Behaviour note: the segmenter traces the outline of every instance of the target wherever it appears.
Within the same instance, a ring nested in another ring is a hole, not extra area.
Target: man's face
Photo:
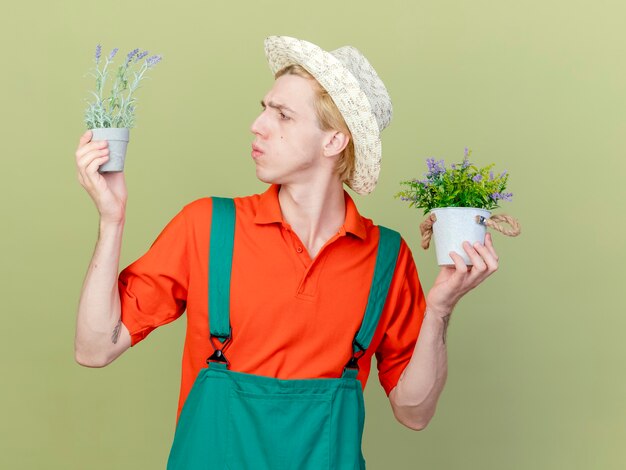
[[[272,88],[262,100],[263,110],[253,123],[250,130],[256,136],[252,146],[252,157],[255,161],[257,178],[267,183],[281,184],[311,182],[324,163],[323,149],[325,140],[330,133],[320,130],[313,105],[315,92],[312,81],[295,75],[283,75],[276,80]]]

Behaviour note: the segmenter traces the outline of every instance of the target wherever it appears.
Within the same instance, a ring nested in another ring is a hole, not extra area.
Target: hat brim
[[[265,39],[265,53],[271,70],[273,74],[287,66],[297,64],[306,69],[330,95],[343,117],[352,135],[355,152],[355,168],[347,183],[350,188],[360,195],[369,194],[375,187],[379,177],[381,162],[381,148],[380,131],[370,103],[353,74],[332,54],[309,42],[286,36],[271,36]]]

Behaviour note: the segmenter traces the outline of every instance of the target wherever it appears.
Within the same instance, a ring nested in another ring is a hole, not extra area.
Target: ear
[[[338,155],[345,149],[349,142],[350,137],[342,132],[338,131],[330,131],[324,144],[324,156],[330,157]]]

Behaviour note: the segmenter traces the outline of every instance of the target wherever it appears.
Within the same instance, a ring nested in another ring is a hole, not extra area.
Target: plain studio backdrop
[[[263,37],[276,34],[306,39],[328,50],[350,43],[363,51],[386,83],[394,104],[394,119],[383,135],[383,163],[379,185],[369,197],[353,196],[362,214],[401,232],[412,249],[424,289],[428,291],[438,271],[433,248],[423,251],[418,243],[422,213],[393,198],[403,179],[423,176],[427,156],[460,163],[466,146],[473,150],[472,161],[481,167],[495,161],[497,171],[508,170],[512,200],[493,212],[514,215],[522,224],[522,236],[513,239],[493,233],[501,269],[458,304],[449,327],[449,377],[434,419],[424,431],[414,432],[396,422],[373,367],[365,393],[367,414],[363,448],[369,469],[626,469],[626,391],[623,284],[624,278],[624,189],[626,125],[625,5],[623,1],[354,1],[142,2],[23,2],[6,6],[0,19],[2,206],[2,293],[3,331],[0,358],[3,373],[0,468],[102,469],[163,468],[173,439],[185,318],[158,329],[106,369],[81,368],[73,359],[76,310],[83,279],[97,239],[98,219],[94,205],[77,181],[74,156],[79,136],[84,132],[83,113],[95,82],[89,75],[96,44],[102,43],[104,56],[119,46],[116,64],[135,46],[164,56],[138,91],[136,127],[131,132],[126,171],[129,196],[120,269],[144,254],[166,223],[188,202],[211,195],[232,196],[260,193],[267,187],[255,178],[249,127],[273,81],[263,53]]]

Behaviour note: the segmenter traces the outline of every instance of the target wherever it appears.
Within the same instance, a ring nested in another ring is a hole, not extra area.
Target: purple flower
[[[430,173],[434,172],[435,163],[434,162],[434,158],[428,158],[427,157],[426,162],[429,172]]]
[[[158,55],[154,55],[147,59],[146,63],[148,67],[149,68],[150,68],[156,65],[162,58],[162,57]]]
[[[139,52],[139,49],[137,48],[133,50],[127,55],[126,63],[125,61],[125,66],[127,66],[135,55]]]
[[[464,160],[462,164],[462,168],[464,169],[470,166],[471,165],[471,161],[470,163],[469,160],[470,151],[468,147],[465,147],[464,152]]]
[[[454,171],[456,168],[456,164],[452,163],[451,166],[451,167]]]
[[[490,171],[489,181],[492,181],[494,178],[493,170]]]
[[[499,177],[500,178],[504,178],[505,174],[506,176],[507,171],[505,171],[507,170],[503,171]]]
[[[427,176],[434,176],[446,172],[444,160],[443,159],[436,162],[434,158],[428,158],[426,161],[427,165],[429,172],[428,170]]]
[[[479,174],[475,175],[472,179],[472,181],[476,182],[477,183],[481,181],[483,177],[482,176],[481,174]]]
[[[148,51],[144,51],[140,54],[138,54],[134,61],[135,63],[142,59],[144,57],[148,54]]]
[[[502,200],[511,201],[512,199],[513,193],[503,193],[495,192],[490,195],[490,197],[495,201],[496,201],[500,199]]]
[[[96,64],[98,64],[100,59],[101,53],[101,46],[99,43],[96,47],[95,54],[95,58]]]
[[[116,54],[118,52],[119,48],[114,48],[111,52],[108,58],[109,61],[111,61]]]

